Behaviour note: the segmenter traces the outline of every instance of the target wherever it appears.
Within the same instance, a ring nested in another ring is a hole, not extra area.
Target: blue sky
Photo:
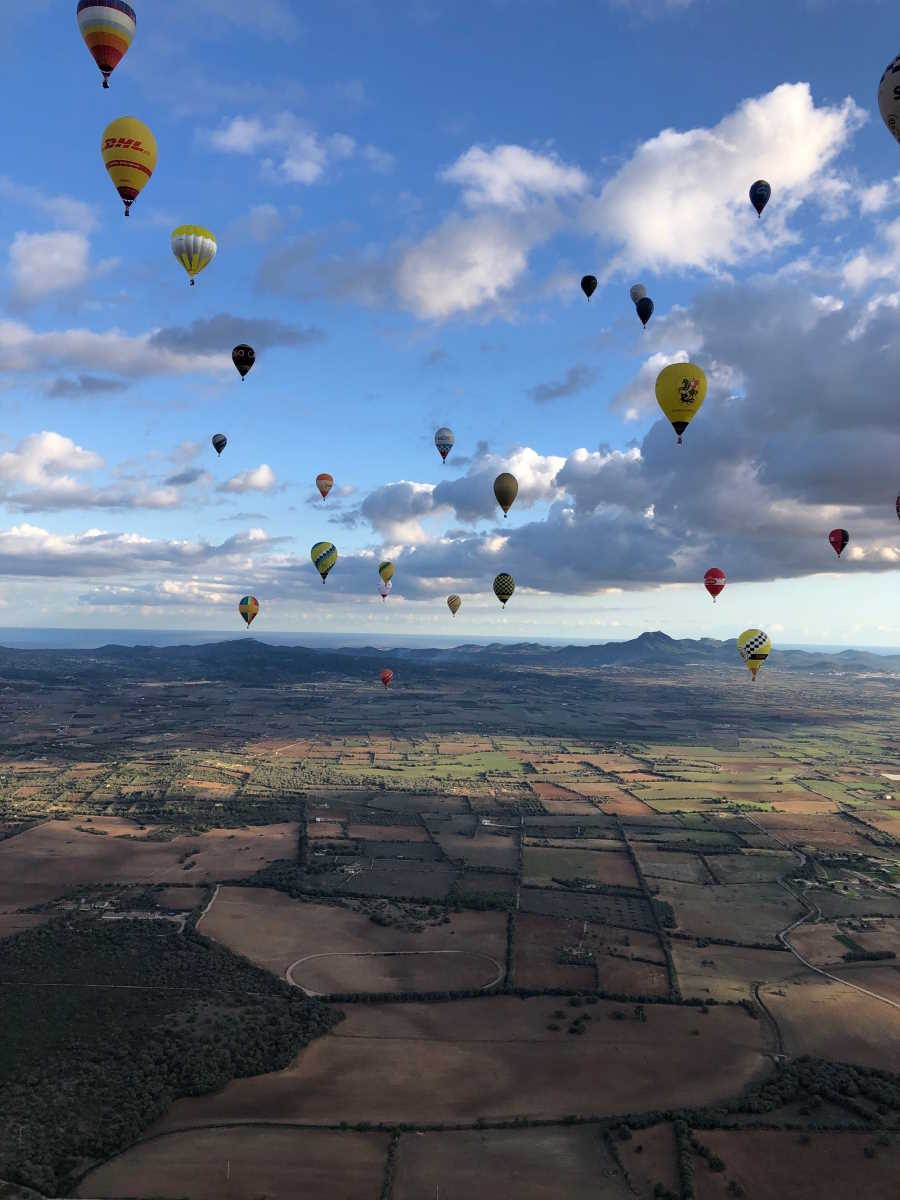
[[[416,2],[216,0],[139,2],[137,36],[106,91],[76,28],[74,1],[45,0],[9,21],[8,90],[22,100],[0,172],[0,567],[0,624],[231,629],[239,596],[253,590],[263,607],[254,629],[448,633],[447,593],[464,596],[451,630],[465,635],[623,637],[654,627],[678,635],[727,637],[756,624],[784,642],[900,644],[894,601],[900,538],[893,504],[900,486],[895,384],[900,371],[898,149],[877,113],[877,80],[896,52],[887,5],[870,0],[742,4],[726,0]],[[157,136],[160,163],[127,222],[98,154],[104,125],[124,113],[141,117]],[[691,358],[707,371],[710,397],[679,448],[655,406],[652,382],[663,363]],[[192,290],[168,247],[172,227],[198,222],[216,233],[220,253]],[[493,503],[491,480],[504,468],[518,475],[521,495],[505,523]],[[316,540],[334,540],[342,556],[323,590],[308,555]],[[259,360],[243,386],[229,360],[235,341],[254,343]],[[640,279],[657,308],[643,334],[627,292]],[[714,609],[699,580],[710,564],[724,568],[730,583]],[[774,197],[759,223],[746,198],[751,181],[769,178]],[[503,612],[489,590],[494,574],[513,573],[519,590]],[[378,600],[376,565],[387,554],[398,566],[390,601]],[[451,425],[457,445],[444,467],[431,441],[437,425]],[[852,543],[839,563],[825,540],[833,525],[849,528]],[[312,484],[322,469],[335,475],[335,490],[323,506]],[[588,270],[602,281],[589,306],[577,286]],[[219,460],[208,441],[220,429],[230,442]]]

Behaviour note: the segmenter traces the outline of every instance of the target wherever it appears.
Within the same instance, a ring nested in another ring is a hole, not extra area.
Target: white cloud
[[[804,200],[845,190],[845,183],[829,172],[829,166],[867,116],[849,97],[840,105],[815,107],[808,83],[781,84],[768,94],[746,101],[712,128],[697,128],[682,132],[669,128],[639,146],[629,160],[603,188],[598,198],[585,204],[584,223],[603,240],[620,245],[605,275],[624,269],[680,270],[693,268],[714,272],[793,239],[788,220]],[[773,187],[773,200],[761,223],[756,221],[747,197],[749,185],[757,178],[766,178]]]
[[[271,118],[237,116],[211,135],[211,145],[224,152],[247,155],[270,152],[262,161],[264,171],[280,182],[310,185],[319,181],[331,165],[352,157],[356,151],[356,140],[341,132],[324,138],[289,112],[283,112]]]
[[[95,453],[79,446],[69,438],[54,432],[44,431],[25,438],[15,450],[0,455],[0,481],[40,485],[50,482],[63,480],[65,470],[76,471],[94,470],[103,466],[103,459]]]
[[[0,175],[0,201],[5,200],[32,213],[42,212],[49,216],[57,227],[64,230],[73,230],[85,234],[89,233],[96,229],[98,221],[94,208],[85,202],[69,196],[47,194],[41,189],[18,183],[4,175]]]
[[[62,231],[38,234],[19,232],[15,234],[9,252],[9,272],[14,283],[17,297],[24,302],[38,301],[56,292],[73,290],[85,283],[89,275],[89,242],[82,233]]]
[[[244,471],[234,476],[220,486],[218,490],[222,492],[233,493],[245,493],[251,491],[271,491],[276,485],[277,480],[274,472],[270,466],[265,463],[254,469]]]
[[[133,378],[150,376],[201,373],[217,376],[234,372],[229,353],[191,353],[153,344],[154,331],[139,335],[129,335],[115,329],[100,333],[85,329],[39,332],[18,321],[0,320],[0,373],[41,370],[51,367],[67,367],[118,372]]]
[[[468,206],[475,208],[490,206],[521,212],[531,203],[579,195],[586,191],[589,179],[580,168],[564,164],[555,157],[536,153],[518,145],[505,144],[488,151],[479,146],[473,146],[452,165],[441,173],[441,179],[464,186],[463,199]]]
[[[881,228],[880,233],[884,245],[877,248],[864,248],[843,265],[843,282],[854,290],[859,290],[880,279],[895,279],[900,268],[900,217]]]

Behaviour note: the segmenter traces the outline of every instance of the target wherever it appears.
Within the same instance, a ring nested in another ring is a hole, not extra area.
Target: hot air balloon
[[[642,284],[638,283],[631,287],[630,292],[630,298],[636,306],[640,300],[646,297],[647,293],[646,287]]]
[[[255,362],[255,352],[253,348],[246,344],[239,344],[232,349],[232,359],[235,366],[241,377],[242,382],[253,366]]]
[[[654,302],[648,297],[644,296],[636,303],[636,312],[644,328],[647,324],[654,311]]]
[[[755,683],[757,672],[768,656],[772,647],[767,634],[757,629],[748,629],[741,634],[737,640],[738,649],[751,674],[753,680]]]
[[[900,519],[900,494],[898,494],[896,502],[896,508],[898,519]]]
[[[393,678],[393,671],[390,669],[386,669],[381,672],[380,679],[385,688],[387,688],[391,685]]]
[[[324,585],[327,576],[337,561],[338,555],[336,547],[330,542],[323,541],[315,543],[311,549],[311,558],[322,579]]]
[[[771,188],[768,182],[762,180],[758,180],[751,185],[749,192],[750,202],[760,217],[770,198],[771,194]]]
[[[900,141],[900,54],[886,68],[880,80],[878,91],[878,104],[881,115],[887,127],[896,140]]]
[[[461,606],[461,598],[455,594],[451,594],[447,599],[447,604],[453,616],[455,616]]]
[[[79,0],[76,14],[80,33],[103,76],[103,88],[109,88],[109,77],[130,46],[136,30],[136,15],[132,7],[124,0]]]
[[[838,528],[831,530],[828,536],[828,540],[838,556],[839,557],[849,542],[849,534],[846,530]]]
[[[221,455],[222,450],[227,446],[227,438],[224,434],[218,433],[211,438],[212,444],[218,455]]]
[[[171,246],[174,256],[183,266],[190,278],[190,286],[195,286],[195,277],[213,261],[217,252],[216,238],[208,229],[195,225],[184,225],[175,229],[171,236]]]
[[[151,176],[157,162],[157,147],[155,139],[148,127],[135,117],[125,116],[116,119],[107,126],[102,136],[101,151],[104,163],[112,181],[124,203],[126,217],[130,215],[130,207]]]
[[[589,302],[592,295],[596,289],[598,284],[597,278],[592,275],[585,275],[581,280],[580,286]]]
[[[678,444],[682,444],[682,434],[693,417],[702,405],[706,395],[707,383],[704,372],[696,365],[690,363],[666,365],[657,378],[655,388],[657,401],[664,414],[671,423],[678,437]]]
[[[506,519],[509,510],[517,497],[518,489],[518,483],[515,477],[507,471],[497,476],[494,482],[493,488],[496,499],[503,511]]]
[[[441,456],[444,463],[455,442],[455,438],[453,432],[447,427],[441,427],[436,432],[434,436],[434,441],[437,449]]]
[[[392,579],[395,570],[393,562],[388,561],[383,561],[379,564],[378,571],[380,577],[385,584]]]
[[[726,581],[726,577],[723,571],[716,567],[712,567],[705,573],[704,580],[704,584],[708,593],[713,597],[714,604],[717,597],[725,587]]]
[[[385,600],[392,590],[392,584],[389,579],[388,581],[382,581],[379,586],[379,593],[383,601]]]
[[[500,573],[495,578],[493,584],[493,589],[495,594],[504,608],[506,603],[511,597],[515,589],[515,584],[512,576],[506,573]]]
[[[324,501],[332,488],[334,483],[333,477],[328,472],[322,472],[317,475],[316,480],[316,485]]]
[[[241,599],[238,606],[241,617],[245,620],[247,626],[249,626],[258,614],[260,606],[258,601],[253,595],[248,595]]]

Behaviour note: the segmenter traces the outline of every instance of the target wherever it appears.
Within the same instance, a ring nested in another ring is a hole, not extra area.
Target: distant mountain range
[[[675,639],[657,630],[626,641],[589,645],[548,646],[537,643],[462,644],[451,648],[380,648],[372,646],[325,649],[270,644],[252,638],[183,646],[125,646],[112,644],[91,650],[37,650],[0,648],[0,675],[6,678],[38,678],[58,682],[69,674],[79,679],[107,677],[112,670],[119,678],[165,679],[206,678],[260,685],[333,674],[352,678],[369,674],[377,664],[408,662],[426,674],[484,669],[621,668],[664,670],[677,666],[733,667],[740,664],[735,642],[712,639]],[[853,650],[836,652],[775,649],[770,656],[769,667],[803,672],[900,673],[900,656]]]

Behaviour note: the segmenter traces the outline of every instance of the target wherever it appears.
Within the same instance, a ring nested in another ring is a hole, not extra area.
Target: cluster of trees
[[[847,951],[842,957],[844,961],[851,962],[892,960],[896,958],[896,952],[887,950],[867,950],[860,948]]]
[[[107,1158],[127,1146],[178,1097],[216,1090],[233,1078],[282,1069],[312,1039],[328,1031],[342,1015],[198,935],[181,936],[166,922],[108,922],[63,918],[0,943],[0,985],[3,995],[3,1036],[0,1040],[0,1177],[52,1195],[72,1195],[74,1173],[86,1163]],[[46,987],[48,980],[65,986]]]

